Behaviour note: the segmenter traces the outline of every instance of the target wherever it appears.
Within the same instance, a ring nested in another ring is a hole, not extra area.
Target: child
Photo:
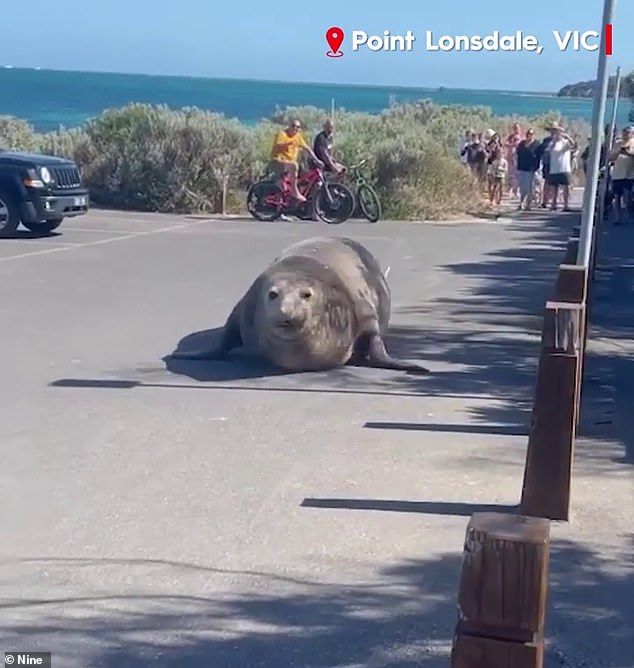
[[[543,177],[540,171],[536,171],[535,174],[533,184],[533,195],[530,203],[531,207],[533,204],[537,206],[541,204],[543,197],[543,190],[545,186]]]
[[[508,162],[500,148],[496,147],[493,151],[490,158],[489,175],[489,198],[491,203],[501,204],[503,188],[508,172]]]

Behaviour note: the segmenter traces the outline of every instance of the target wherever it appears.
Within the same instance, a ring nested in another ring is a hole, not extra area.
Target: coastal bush
[[[218,210],[229,190],[246,188],[251,179],[254,153],[249,131],[236,121],[230,121],[220,115],[196,109],[170,111],[167,107],[133,104],[120,109],[108,110],[85,126],[82,138],[74,144],[72,156],[79,163],[94,201],[105,205],[145,210],[167,211]]]
[[[9,116],[0,116],[0,150],[30,151],[37,150],[40,142],[40,139],[30,124],[21,119]]]
[[[16,150],[39,151],[76,160],[95,204],[112,207],[165,212],[244,212],[246,188],[265,172],[276,131],[294,117],[301,121],[305,137],[311,141],[330,112],[312,106],[277,109],[271,116],[251,127],[213,112],[192,108],[173,110],[165,106],[131,104],[122,108],[107,110],[81,127],[38,135],[28,123],[11,117],[0,117],[0,144]],[[490,128],[505,137],[515,122],[534,128],[539,138],[553,120],[565,124],[583,145],[588,133],[587,124],[577,121],[568,122],[555,114],[529,118],[495,116],[487,107],[439,106],[425,99],[414,103],[395,105],[376,115],[337,109],[336,114],[335,154],[338,160],[349,165],[366,158],[364,173],[381,197],[385,217],[400,219],[436,219],[485,207],[482,189],[458,161],[458,150],[466,129],[472,128],[479,133]]]

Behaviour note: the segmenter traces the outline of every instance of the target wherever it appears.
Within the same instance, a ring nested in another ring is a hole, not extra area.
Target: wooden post
[[[226,211],[227,195],[228,188],[229,176],[223,174],[222,183],[222,188],[221,211],[221,215],[226,215]]]
[[[466,533],[458,596],[458,620],[454,637],[451,659],[451,668],[543,668],[544,632],[548,584],[550,530],[548,520],[501,513],[476,513],[471,517]]]
[[[553,301],[581,304],[585,302],[586,295],[587,273],[587,269],[582,266],[574,264],[560,264],[558,272],[553,297]]]
[[[581,349],[582,305],[562,302],[547,302],[542,335],[542,348],[539,362],[532,419],[528,442],[520,511],[524,515],[567,521],[569,517],[569,509],[572,459],[577,417],[577,394]]]
[[[587,335],[588,308],[589,274],[588,268],[578,265],[561,264],[559,269],[555,286],[553,301],[562,302],[568,302],[580,305],[582,309],[581,328],[580,335],[581,343],[579,359],[579,368],[576,399],[577,409],[576,425],[578,426],[580,415],[580,407]]]

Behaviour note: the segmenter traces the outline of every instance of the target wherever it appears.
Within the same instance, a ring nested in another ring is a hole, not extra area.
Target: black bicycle
[[[358,207],[365,218],[370,222],[375,223],[380,219],[382,211],[380,201],[376,193],[367,181],[359,169],[368,161],[364,159],[358,163],[346,168],[343,174],[349,175],[354,182],[356,208]]]

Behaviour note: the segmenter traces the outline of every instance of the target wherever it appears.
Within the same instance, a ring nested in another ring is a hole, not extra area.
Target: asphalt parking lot
[[[56,237],[4,240],[0,243],[1,381],[0,557],[0,649],[53,651],[53,665],[74,668],[122,666],[319,667],[446,666],[455,617],[455,597],[465,526],[472,511],[512,507],[519,500],[542,308],[572,220],[566,218],[430,224],[349,222],[342,225],[204,219],[97,211],[62,224]],[[429,378],[375,369],[346,368],[324,373],[266,376],[242,360],[214,363],[164,360],[177,345],[205,339],[207,330],[219,326],[258,272],[288,243],[314,234],[350,235],[368,246],[390,270],[394,311],[389,350],[433,369]],[[580,631],[560,622],[563,648]]]

